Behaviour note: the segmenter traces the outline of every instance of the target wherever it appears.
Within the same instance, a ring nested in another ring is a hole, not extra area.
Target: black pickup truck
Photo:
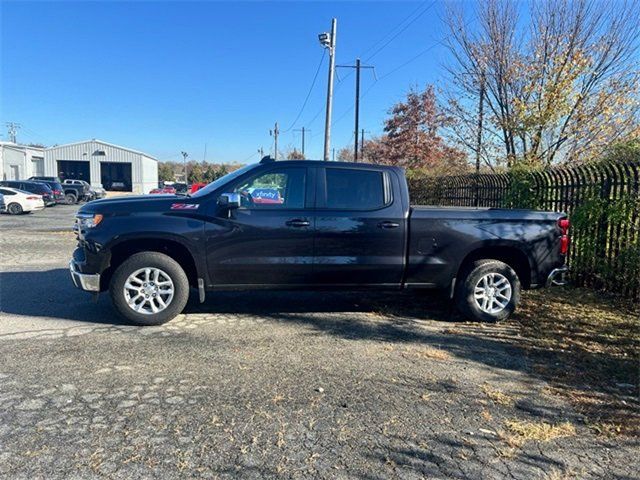
[[[191,288],[197,288],[202,303],[207,291],[219,289],[365,289],[442,288],[466,317],[487,321],[504,320],[514,311],[523,289],[563,283],[569,223],[562,213],[521,210],[411,206],[403,168],[355,163],[307,161],[274,161],[267,157],[257,164],[248,165],[217,180],[190,196],[163,195],[115,198],[89,202],[78,211],[75,227],[79,242],[69,266],[74,285],[95,294],[109,290],[114,306],[123,316],[137,324],[154,325],[168,321],[184,310]]]

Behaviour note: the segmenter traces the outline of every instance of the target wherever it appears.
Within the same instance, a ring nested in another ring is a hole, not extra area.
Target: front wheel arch
[[[200,276],[197,269],[193,255],[185,245],[174,240],[154,238],[130,238],[112,246],[110,250],[109,266],[101,273],[101,283],[100,290],[105,291],[108,289],[111,277],[117,268],[132,255],[143,252],[155,252],[164,254],[170,257],[180,264],[186,274],[191,287],[197,287],[197,280]]]

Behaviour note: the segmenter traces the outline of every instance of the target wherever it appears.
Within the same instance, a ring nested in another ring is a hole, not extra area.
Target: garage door
[[[83,180],[91,184],[90,173],[90,165],[88,161],[62,160],[57,160],[58,168],[58,175],[61,180],[70,179]]]
[[[132,191],[132,168],[131,163],[111,162],[101,162],[101,182],[106,191]]]

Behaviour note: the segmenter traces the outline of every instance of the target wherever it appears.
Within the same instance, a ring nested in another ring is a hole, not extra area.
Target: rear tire
[[[176,261],[169,256],[156,252],[142,252],[133,255],[117,268],[111,280],[109,289],[111,298],[114,306],[121,315],[135,324],[148,326],[164,324],[182,312],[188,300],[189,294],[189,281],[184,271]]]
[[[10,203],[7,207],[7,212],[13,215],[18,215],[23,213],[23,209],[21,205],[17,203],[13,202],[15,203]]]
[[[456,287],[455,302],[458,309],[465,317],[475,321],[494,322],[505,320],[513,313],[520,300],[521,284],[515,271],[508,265],[502,261],[490,259],[484,259],[471,263],[461,274]]]
[[[65,200],[66,204],[71,205],[77,203],[77,196],[71,193],[67,193],[66,195],[65,193]]]

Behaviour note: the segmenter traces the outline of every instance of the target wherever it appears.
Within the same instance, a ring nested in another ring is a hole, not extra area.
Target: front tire
[[[65,200],[66,204],[71,205],[77,203],[78,200],[77,199],[76,195],[75,195],[71,193],[67,193],[66,195],[65,193]]]
[[[139,325],[159,325],[169,321],[182,312],[188,300],[189,294],[189,281],[184,271],[177,262],[168,256],[157,252],[142,252],[133,255],[117,268],[110,282],[110,295],[114,306],[121,315],[132,322]]]
[[[14,215],[18,215],[23,213],[23,209],[21,205],[20,204],[13,202],[15,203],[10,203],[7,208],[7,210],[10,214]]]
[[[513,313],[520,300],[521,284],[515,271],[507,264],[498,260],[486,259],[476,261],[464,269],[457,283],[455,300],[458,310],[466,317],[472,320],[488,322],[495,322],[505,320]]]

